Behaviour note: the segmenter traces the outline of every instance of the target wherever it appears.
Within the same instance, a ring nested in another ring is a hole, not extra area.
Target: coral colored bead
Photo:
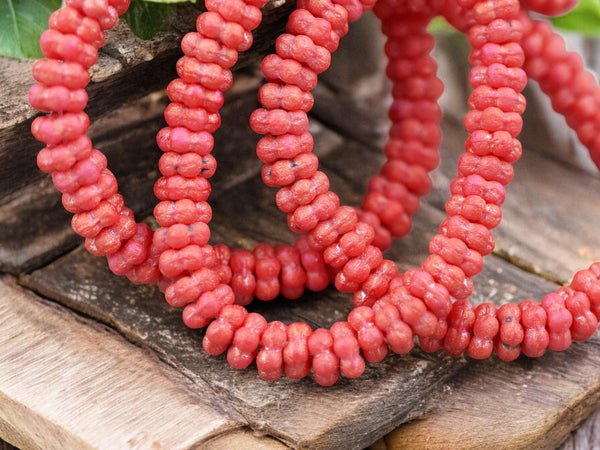
[[[547,321],[546,325],[549,335],[549,341],[548,348],[555,351],[559,351],[564,350],[570,346],[572,339],[570,328],[573,322],[573,317],[569,311],[565,306],[565,300],[559,295],[555,293],[545,295],[541,302],[541,306],[545,309],[547,316]]]
[[[73,141],[77,139],[89,129],[89,117],[83,112],[78,113],[68,113],[60,114],[54,113],[49,116],[41,116],[34,119],[31,126],[32,133],[36,139],[49,145],[53,145],[62,144]]]
[[[213,134],[220,126],[220,117],[218,113],[210,113],[203,108],[191,108],[178,103],[170,103],[165,110],[165,120],[170,127],[183,127],[195,132],[199,132],[206,131]]]
[[[296,9],[290,16],[285,30],[292,35],[303,35],[307,36],[317,45],[325,48],[330,52],[334,52],[338,47],[340,38],[338,34],[333,31],[331,25],[327,20],[313,16],[307,9]]]
[[[297,208],[295,212],[288,215],[288,225],[293,232],[309,232],[317,226],[319,222],[327,220],[333,216],[340,205],[338,196],[329,190],[328,192],[317,196],[311,204]]]
[[[222,354],[232,343],[235,331],[242,326],[248,314],[244,308],[238,305],[226,305],[221,310],[216,319],[208,326],[202,342],[203,349],[208,353],[214,355]]]
[[[559,289],[559,294],[565,297],[565,306],[571,314],[573,318],[573,322],[570,329],[573,341],[579,342],[586,340],[592,336],[598,327],[598,319],[590,310],[590,303],[589,299],[585,293],[573,291],[569,287]]]
[[[525,111],[526,102],[525,97],[520,93],[509,87],[503,87],[495,88],[485,85],[480,85],[475,88],[469,98],[469,108],[482,111],[490,107],[494,107],[506,112],[512,112],[521,114]]]
[[[233,77],[231,71],[222,68],[220,65],[212,63],[204,63],[193,57],[188,56],[184,56],[177,61],[176,69],[179,76],[185,83],[193,83],[202,85],[206,89],[219,91],[223,92],[229,89],[233,82]]]
[[[276,54],[266,55],[261,64],[261,69],[267,81],[297,86],[303,91],[310,91],[317,85],[317,74],[313,71],[305,67],[300,63],[293,59],[283,59]]]
[[[88,98],[87,92],[84,89],[70,90],[63,86],[48,86],[41,84],[36,84],[31,87],[28,94],[30,104],[36,109],[43,111],[72,112],[76,113],[83,111],[87,104]]]
[[[252,114],[250,118],[250,125],[253,131],[258,134],[268,134],[278,136],[289,134],[300,136],[308,130],[308,118],[305,112],[299,110],[295,111],[288,111],[281,109],[268,110],[264,109],[257,109]]]
[[[372,244],[378,247],[383,251],[390,247],[392,238],[389,230],[383,226],[379,218],[376,214],[356,208],[355,209],[357,212],[358,217],[360,221],[372,226],[375,233]]]
[[[261,349],[256,358],[256,363],[259,376],[263,379],[269,381],[273,381],[281,377],[283,370],[283,350],[287,342],[286,325],[279,321],[275,321],[268,324],[267,328],[262,335],[261,342]]]
[[[295,181],[292,185],[281,188],[277,193],[276,198],[277,205],[281,211],[288,213],[294,212],[299,206],[303,206],[312,202],[317,195],[326,193],[329,189],[329,181],[326,175],[319,171],[317,171],[309,178],[300,179]]]
[[[224,101],[224,97],[221,91],[209,89],[199,84],[193,83],[187,83],[183,80],[179,78],[170,82],[167,88],[167,95],[172,102],[180,103],[190,108],[201,108],[210,113],[216,113],[222,106]]]
[[[519,305],[508,303],[501,306],[497,312],[497,316],[500,326],[500,330],[496,337],[495,344],[496,352],[501,360],[510,361],[515,359],[519,356],[521,349],[521,345],[525,334],[520,322],[521,320],[521,311]]]
[[[440,160],[437,148],[432,146],[427,146],[418,140],[412,140],[390,139],[384,148],[386,156],[391,159],[400,159],[411,165],[419,164],[428,171],[435,169],[438,165]]]
[[[498,205],[492,204],[487,204],[484,199],[476,195],[465,196],[459,195],[453,195],[446,204],[446,213],[450,216],[460,215],[471,222],[475,223],[479,223],[490,229],[492,229],[499,225],[502,217],[501,209]]]
[[[203,63],[213,63],[217,64],[224,69],[228,69],[235,65],[238,59],[238,52],[213,39],[207,38],[196,32],[189,32],[184,35],[181,42],[181,48],[184,54],[194,58]]]
[[[430,336],[435,332],[437,325],[437,318],[432,312],[428,310],[426,306],[421,299],[410,295],[407,288],[403,284],[400,273],[390,284],[390,296],[386,297],[389,302],[397,307],[400,312],[402,320],[406,322],[412,329],[414,333],[419,336]]]
[[[72,221],[72,226],[75,232],[81,236],[87,238],[93,238],[103,229],[112,225],[118,220],[120,211],[123,206],[123,202],[122,197],[118,195],[102,201],[93,209],[87,212],[82,212],[73,216]]]
[[[336,383],[339,376],[339,360],[333,350],[334,339],[329,330],[319,328],[312,333],[307,342],[310,355],[311,355],[311,364],[315,381],[322,386],[330,386]]]
[[[573,290],[584,292],[590,301],[590,309],[600,321],[600,283],[599,279],[600,273],[600,264],[594,263],[589,269],[578,271],[574,276],[570,286]]]
[[[533,357],[539,357],[544,354],[549,342],[549,337],[546,328],[547,315],[545,310],[538,304],[532,300],[524,300],[519,305],[521,312],[521,321],[524,331],[524,337],[521,346],[521,350],[526,356]]]
[[[96,62],[97,58],[97,49],[93,46],[84,42],[80,37],[72,34],[64,34],[59,31],[50,29],[42,33],[40,40],[40,47],[43,53],[47,58],[77,63],[86,68],[93,66]]]
[[[309,36],[301,35],[295,36],[291,34],[283,34],[276,39],[276,52],[281,58],[288,59],[293,59],[305,65],[311,70],[317,74],[321,73],[329,68],[331,61],[331,55],[329,51],[323,47],[315,44]]]
[[[119,250],[123,242],[133,237],[136,231],[136,224],[131,210],[127,208],[123,208],[117,221],[112,225],[105,228],[92,238],[85,239],[85,248],[92,254],[96,256],[105,256],[113,254]]]
[[[403,282],[410,294],[423,300],[431,312],[438,318],[446,317],[450,312],[452,306],[448,290],[442,285],[436,282],[433,276],[425,270],[421,269],[413,269],[403,273]]]
[[[97,150],[93,150],[88,158],[82,159],[75,163],[73,167],[66,171],[55,171],[52,175],[52,179],[55,186],[60,192],[69,194],[73,193],[83,186],[94,184],[98,179],[107,166],[107,160],[103,153]]]
[[[154,215],[160,226],[167,227],[177,224],[190,224],[198,222],[209,223],[212,217],[212,211],[208,203],[203,201],[195,202],[189,199],[182,199],[175,201],[163,201],[158,203],[154,210]]]
[[[365,371],[365,362],[360,353],[360,347],[353,329],[347,322],[336,322],[331,327],[330,332],[334,339],[333,346],[333,351],[339,359],[339,365],[341,374],[348,378],[357,378]]]
[[[93,209],[103,200],[113,196],[117,193],[117,182],[114,176],[108,169],[104,169],[94,184],[87,185],[79,187],[75,192],[63,194],[62,199],[63,205],[68,212],[77,213],[88,211]]]
[[[107,259],[110,270],[117,275],[125,275],[137,265],[143,263],[147,256],[148,250],[152,241],[152,231],[148,225],[142,223],[137,225],[134,236],[122,244],[121,248],[116,252],[107,256]]]
[[[257,145],[257,155],[260,160],[266,163],[272,163],[280,159],[291,159],[302,153],[312,152],[314,142],[311,134],[306,132],[298,136],[291,134],[286,134],[278,136],[266,136],[260,139]]]
[[[430,256],[422,263],[421,268],[430,274],[437,283],[444,287],[451,296],[457,299],[464,299],[470,296],[473,290],[473,284],[470,278],[466,277],[463,271],[457,266],[448,263],[441,257],[435,254]],[[445,297],[446,293],[438,287],[436,290]],[[426,301],[428,305],[430,304]]]
[[[260,9],[241,0],[207,0],[205,3],[206,8],[210,11],[218,12],[225,20],[238,23],[246,30],[253,30],[260,24],[262,17]]]
[[[256,259],[252,253],[242,249],[234,249],[231,253],[230,265],[232,272],[231,286],[235,294],[236,304],[245,305],[249,304],[254,296],[256,285],[256,279],[254,272]]]
[[[227,47],[240,51],[246,51],[252,44],[252,34],[241,25],[234,22],[227,22],[219,13],[210,11],[199,15],[196,24],[197,31],[204,36],[220,41]]]
[[[147,249],[147,252],[145,260],[131,269],[126,275],[131,282],[135,284],[150,284],[156,282],[159,278],[161,274],[158,268],[158,261],[160,253],[151,242]]]
[[[464,124],[465,128],[469,133],[478,130],[485,130],[490,132],[501,131],[508,131],[512,137],[516,137],[521,132],[523,124],[521,116],[517,113],[509,112],[504,112],[498,108],[494,107],[488,107],[482,111],[472,110],[468,112],[464,120]]]
[[[387,355],[387,349],[382,331],[375,325],[375,312],[371,308],[362,306],[354,309],[348,316],[348,322],[352,328],[356,331],[358,340],[366,360],[370,362],[379,362]]]
[[[470,175],[479,175],[488,181],[495,181],[505,185],[509,184],[512,180],[514,175],[514,170],[510,164],[494,156],[485,156],[481,157],[470,153],[465,153],[459,158],[458,169],[459,175],[466,177]]]
[[[311,178],[317,172],[318,164],[318,157],[312,153],[303,153],[290,160],[280,160],[272,164],[264,164],[262,171],[262,178],[264,183],[268,186],[286,186],[299,179]]]
[[[494,346],[494,340],[499,330],[499,323],[496,317],[497,309],[492,303],[482,303],[475,308],[475,322],[473,323],[472,336],[468,348],[468,353],[471,358],[478,359],[484,359],[491,356]]]
[[[214,317],[220,313],[224,306],[232,304],[234,299],[233,293],[230,287],[225,285],[220,285],[212,291],[205,292],[193,303],[186,306],[183,311],[183,320],[186,326],[193,329],[202,328],[208,325]]]
[[[198,177],[209,178],[213,176],[216,170],[217,162],[211,155],[201,156],[195,153],[180,154],[173,152],[167,152],[160,157],[159,164],[159,169],[162,174],[167,177],[171,176],[180,175],[186,178],[193,178]]]
[[[75,34],[87,43],[92,45],[96,48],[103,47],[105,40],[105,36],[98,22],[92,18],[83,16],[76,9],[69,7],[64,7],[51,14],[48,23],[49,27],[66,34]]]
[[[40,83],[50,86],[63,86],[68,89],[73,90],[81,89],[86,87],[90,80],[87,70],[80,64],[76,62],[61,61],[50,59],[42,59],[35,62],[32,67],[32,74],[34,79]]]
[[[388,260],[384,260],[376,268],[372,269],[370,274],[367,279],[363,282],[358,290],[353,294],[353,302],[355,306],[372,306],[375,301],[383,296],[388,290],[390,281],[398,274],[398,268],[394,262]]]
[[[348,31],[348,11],[340,4],[327,0],[305,0],[304,7],[317,17],[320,17],[328,21],[331,25],[333,30],[342,38]]]
[[[452,309],[448,317],[448,330],[444,339],[444,348],[450,356],[459,357],[468,347],[471,339],[472,328],[476,318],[473,306],[469,301],[459,300],[453,304]]]
[[[265,83],[259,90],[259,100],[263,107],[270,109],[283,109],[289,111],[299,110],[304,112],[308,112],[312,109],[314,102],[314,97],[308,92],[303,91],[300,87],[292,85],[281,85],[277,83]]]
[[[372,305],[375,313],[375,326],[384,333],[385,339],[388,345],[392,351],[398,354],[406,354],[413,348],[414,344],[413,333],[410,327],[401,319],[399,310],[391,304],[381,300]]]
[[[183,127],[168,127],[160,130],[157,134],[157,141],[158,145],[163,151],[167,152],[171,151],[179,153],[184,153],[193,152],[204,156],[208,154],[212,151],[214,144],[214,138],[208,131],[191,131]]]
[[[359,285],[366,281],[370,275],[372,270],[375,269],[381,265],[383,261],[383,257],[381,251],[375,246],[369,245],[362,254],[348,261],[337,275],[335,281],[336,287],[342,292],[346,291],[350,286]],[[352,291],[356,291],[358,289],[352,289]]]
[[[450,238],[457,238],[463,241],[468,247],[484,256],[489,254],[493,251],[495,244],[494,239],[490,232],[485,226],[477,224],[472,224],[461,216],[453,216],[443,221],[439,227],[440,234]]]
[[[276,257],[281,266],[280,276],[281,294],[288,299],[297,299],[303,295],[307,281],[307,276],[301,264],[301,253],[294,247],[280,244],[275,247]]]
[[[565,14],[577,4],[577,0],[524,0],[524,2],[528,8],[535,11],[548,16],[556,16]]]
[[[494,155],[504,161],[511,163],[515,162],[521,157],[522,151],[520,142],[512,137],[509,132],[503,131],[490,132],[485,130],[476,130],[470,134],[465,144],[465,147],[467,151],[479,156]]]
[[[278,296],[280,292],[280,287],[279,276],[281,269],[281,265],[279,261],[276,257],[275,250],[270,244],[262,243],[256,246],[252,252],[255,258],[255,267],[254,271],[256,279],[255,296],[261,300],[271,300]]]
[[[283,352],[284,370],[287,377],[291,379],[300,379],[308,375],[310,371],[310,366],[309,351],[307,342],[312,333],[310,326],[305,323],[291,323],[287,329],[287,334],[288,340]]]
[[[186,272],[192,272],[200,269],[204,267],[212,267],[216,261],[216,259],[213,248],[209,245],[198,245],[192,244],[180,249],[169,249],[162,252],[159,262],[159,268],[162,274],[169,278],[174,278]]]
[[[331,218],[319,222],[307,235],[307,240],[311,247],[322,251],[322,249],[336,243],[343,235],[354,230],[357,223],[357,213],[352,207],[341,206]],[[315,175],[319,173],[318,171]]]
[[[205,292],[214,290],[219,284],[223,284],[218,272],[213,268],[204,267],[191,273],[191,275],[180,277],[168,286],[164,292],[167,303],[174,307],[182,307],[194,301]]]
[[[323,260],[322,254],[316,251],[309,245],[305,236],[301,236],[295,243],[295,247],[299,250],[301,263],[306,275],[306,288],[313,291],[320,291],[326,288],[331,281],[329,273]]]
[[[186,178],[178,175],[167,177],[162,177],[158,179],[154,186],[154,195],[160,200],[175,200],[173,201],[188,199],[197,202],[202,202],[208,199],[211,191],[211,184],[204,178]]]
[[[456,238],[450,238],[438,234],[432,238],[429,244],[429,250],[431,254],[436,254],[440,256],[449,264],[455,265],[461,269],[467,277],[471,277],[482,271],[483,266],[483,257],[477,252],[468,248],[466,244],[461,240]]]

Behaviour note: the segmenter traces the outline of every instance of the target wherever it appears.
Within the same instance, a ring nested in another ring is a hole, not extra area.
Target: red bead
[[[221,310],[218,316],[208,327],[202,342],[202,346],[207,353],[214,355],[222,354],[232,343],[235,331],[242,326],[248,314],[246,310],[241,306],[237,305],[226,305]]]
[[[392,351],[398,354],[406,354],[414,347],[413,333],[410,327],[401,319],[399,310],[391,304],[381,300],[372,305],[375,313],[375,326],[384,333],[386,342]]]
[[[278,296],[280,292],[280,287],[279,276],[281,269],[281,265],[279,261],[276,257],[275,250],[272,246],[266,243],[261,243],[256,246],[252,252],[255,258],[255,269],[254,271],[256,279],[255,296],[261,300],[271,300]]]
[[[85,88],[89,82],[90,78],[86,68],[77,62],[61,61],[50,59],[42,59],[35,62],[32,67],[32,74],[34,79],[40,83],[50,86],[63,86],[68,89],[75,90]]]
[[[29,103],[35,108],[42,111],[72,112],[77,113],[82,111],[87,105],[88,97],[87,93],[84,89],[70,90],[63,86],[48,86],[41,84],[34,84],[29,91]]]
[[[229,286],[223,285],[219,285],[214,290],[203,293],[195,302],[186,306],[183,312],[183,322],[190,328],[202,328],[208,325],[212,319],[218,315],[222,310],[224,306],[233,304],[234,296]]]
[[[496,319],[497,310],[496,306],[490,303],[482,303],[475,308],[475,321],[472,330],[472,336],[468,348],[468,353],[471,358],[478,359],[484,359],[491,356],[494,346],[494,339],[498,333],[500,327],[497,317]]]
[[[308,347],[311,358],[311,364],[315,380],[319,384],[323,386],[330,386],[336,383],[339,376],[339,360],[333,350],[334,338],[328,330],[321,328],[314,331],[308,339]]]
[[[236,304],[245,305],[250,303],[254,296],[256,285],[256,278],[254,274],[255,264],[256,260],[252,253],[242,249],[234,249],[231,253],[230,265],[232,272],[231,286],[235,294]]]
[[[234,22],[228,22],[218,13],[210,11],[199,15],[196,24],[197,31],[202,35],[222,42],[227,47],[240,51],[246,51],[251,47],[253,39],[249,30],[245,30],[243,26]]]
[[[330,332],[334,339],[333,346],[333,350],[335,354],[339,359],[339,365],[341,374],[348,378],[357,378],[365,371],[365,364],[364,360],[360,354],[360,347],[353,329],[347,322],[336,322],[331,327]]]
[[[217,64],[223,68],[228,69],[235,65],[238,59],[238,52],[234,49],[229,47],[214,39],[208,38],[199,33],[193,32],[185,34],[181,42],[181,47],[184,54],[195,58],[199,61],[205,63],[213,63]]]
[[[348,315],[348,322],[352,328],[356,331],[358,341],[362,349],[365,359],[370,362],[379,362],[387,355],[387,347],[385,344],[383,333],[375,324],[375,313],[372,308],[361,306],[363,307],[357,307]]]
[[[559,294],[553,293],[545,296],[541,301],[541,305],[545,310],[547,314],[547,321],[546,325],[549,335],[549,341],[548,348],[555,351],[564,350],[570,346],[572,339],[570,328],[573,322],[573,317],[569,311],[565,306],[565,301]]]
[[[327,20],[315,17],[306,9],[296,9],[290,16],[285,30],[292,35],[303,35],[307,36],[317,45],[325,48],[330,52],[335,51],[339,44],[339,35],[332,30],[332,26]]]
[[[317,74],[321,73],[329,68],[331,61],[331,55],[328,50],[314,43],[311,38],[305,35],[299,35],[295,36],[291,34],[283,34],[276,39],[276,52],[281,58],[288,59],[293,59],[305,65],[311,70]]]
[[[498,355],[502,360],[509,361],[516,359],[519,355],[521,350],[521,345],[525,334],[520,322],[521,320],[521,311],[516,304],[507,303],[498,308],[497,317],[500,325],[500,329],[495,342],[495,348]]]
[[[269,381],[273,381],[281,377],[283,370],[283,350],[287,342],[286,325],[281,322],[276,321],[268,324],[267,328],[262,335],[261,342],[262,347],[256,358],[256,362],[259,375],[263,379]]]
[[[280,244],[275,247],[276,256],[281,266],[280,276],[281,294],[288,299],[297,299],[303,295],[307,281],[307,275],[301,264],[301,253],[294,247]]]
[[[238,23],[246,30],[253,30],[260,24],[262,17],[260,9],[241,0],[206,0],[205,5],[208,10],[218,12],[225,20]]]
[[[77,63],[86,68],[93,66],[96,62],[97,58],[97,49],[92,45],[88,44],[79,37],[73,34],[64,34],[59,31],[51,29],[43,32],[40,38],[40,47],[43,53],[47,58]]]
[[[287,329],[287,343],[283,351],[284,368],[286,376],[291,379],[300,379],[308,375],[310,371],[309,351],[307,342],[312,333],[310,326],[304,323],[291,323]]]

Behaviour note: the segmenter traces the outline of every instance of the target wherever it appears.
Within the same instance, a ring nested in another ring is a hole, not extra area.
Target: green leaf
[[[163,29],[166,20],[173,11],[175,7],[172,0],[156,2],[150,2],[139,0],[132,0],[129,9],[123,16],[134,34],[142,39],[150,39]]]
[[[48,27],[48,19],[51,13],[61,6],[61,0],[0,0],[0,45],[0,55],[23,58],[39,58],[43,56],[39,47],[39,37]]]
[[[592,36],[600,34],[600,0],[580,0],[575,8],[565,15],[553,18],[550,19],[555,27],[566,30],[579,32],[586,35]]]

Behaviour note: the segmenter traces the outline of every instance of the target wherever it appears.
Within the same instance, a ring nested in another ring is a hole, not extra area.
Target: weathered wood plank
[[[565,441],[560,446],[559,450],[581,450],[592,449],[596,450],[600,445],[600,406],[596,411],[589,416],[577,429],[573,431]]]
[[[193,381],[194,389],[190,390],[191,381],[162,363],[151,353],[133,345],[106,329],[45,301],[16,286],[12,279],[5,276],[0,279],[0,422],[0,435],[15,445],[25,448],[190,448],[221,434],[237,429],[245,424],[242,418],[230,410],[217,393],[199,379]]]

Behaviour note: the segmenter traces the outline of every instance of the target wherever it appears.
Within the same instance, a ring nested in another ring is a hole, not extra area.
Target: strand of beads
[[[358,219],[383,227],[376,214],[339,206],[339,198],[329,190],[328,178],[318,171],[306,115],[313,101],[309,92],[347,28],[347,20],[357,18],[375,2],[304,0],[290,19],[288,33],[277,41],[277,54],[266,57],[262,67],[269,82],[260,92],[264,108],[253,114],[252,127],[265,134],[256,151],[266,164],[262,178],[271,186],[282,186],[276,198],[292,230],[308,232],[291,247],[260,244],[251,252],[208,244],[211,210],[206,202],[215,165],[212,155],[212,133],[219,125],[223,91],[231,84],[230,66],[251,43],[250,29],[260,22],[260,2],[207,1],[208,12],[198,17],[198,32],[184,37],[184,56],[178,63],[179,78],[167,88],[172,102],[165,114],[169,126],[159,133],[158,141],[164,153],[159,166],[163,175],[154,188],[161,201],[154,212],[162,227],[152,235],[148,227],[136,223],[116,192],[116,184],[101,153],[92,149],[85,132],[88,121],[85,115],[87,72],[104,37],[102,30],[111,27],[128,2],[73,0],[51,18],[51,29],[41,41],[48,60],[37,63],[39,86],[32,89],[32,104],[56,112],[33,123],[34,133],[48,144],[38,159],[64,193],[63,202],[76,213],[73,225],[86,236],[86,248],[108,256],[111,269],[141,283],[158,280],[170,303],[184,308],[184,320],[191,328],[208,326],[202,346],[211,354],[227,353],[228,362],[235,368],[246,368],[255,358],[260,376],[273,381],[284,373],[295,380],[313,371],[317,383],[332,385],[340,375],[357,378],[364,370],[364,358],[373,363],[385,358],[388,347],[399,354],[409,351],[417,334],[422,347],[431,352],[442,347],[455,357],[466,351],[475,358],[489,357],[494,346],[501,359],[515,359],[521,351],[529,356],[541,356],[547,347],[558,351],[595,333],[600,309],[599,264],[577,273],[571,285],[545,297],[540,304],[528,300],[498,308],[486,303],[475,308],[467,301],[472,289],[471,277],[481,270],[482,257],[494,248],[490,230],[498,224],[505,186],[513,176],[510,163],[519,158],[521,148],[517,140],[524,101],[519,93],[523,82],[520,22],[516,21],[519,5],[515,1],[487,2],[462,1],[421,4],[380,0],[375,9],[389,38],[387,50],[398,100],[389,113],[402,139],[416,137],[405,111],[408,106],[401,94],[436,80],[427,54],[430,43],[423,26],[439,11],[468,34],[473,48],[471,81],[475,88],[465,124],[470,134],[447,207],[449,217],[429,244],[432,254],[418,269],[399,275],[394,262],[382,260],[374,228]],[[345,321],[313,332],[307,324],[267,323],[265,319],[242,308],[255,296],[267,300],[280,293],[295,298],[306,288],[325,288],[332,268],[337,287],[354,293],[356,307]],[[421,145],[405,144],[401,160],[391,151],[388,167],[403,169],[408,181],[394,179],[395,170],[385,168],[373,185],[381,186],[387,203],[405,206],[395,182],[417,195],[428,180],[418,164],[405,165],[421,151]],[[400,75],[413,69],[393,58],[398,44],[423,56],[425,72]],[[420,32],[411,39],[402,30],[413,21]],[[435,112],[435,95],[428,91],[429,108]],[[415,129],[436,131],[436,115],[430,125]]]

